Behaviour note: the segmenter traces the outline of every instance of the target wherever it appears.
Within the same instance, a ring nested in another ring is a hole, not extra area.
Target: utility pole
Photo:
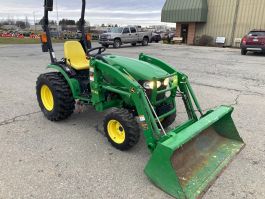
[[[36,22],[35,11],[33,11],[34,23],[34,27],[35,33],[36,35]]]
[[[57,20],[57,35],[59,38],[59,21],[58,8],[58,0],[56,0],[56,6]]]
[[[29,22],[27,14],[25,17],[25,27],[26,29],[29,28],[30,25]]]

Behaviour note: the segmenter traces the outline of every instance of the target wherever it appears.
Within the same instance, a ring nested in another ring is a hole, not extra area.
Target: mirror
[[[45,0],[45,9],[48,11],[53,11],[53,0]]]

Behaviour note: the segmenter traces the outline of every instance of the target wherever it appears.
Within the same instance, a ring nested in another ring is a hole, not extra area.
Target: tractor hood
[[[155,65],[142,61],[125,57],[113,55],[108,55],[110,56],[105,56],[104,58],[108,63],[108,64],[113,66],[123,72],[123,68],[124,69],[133,77],[138,81],[141,80],[153,80],[154,78],[159,79],[161,79],[170,74]]]

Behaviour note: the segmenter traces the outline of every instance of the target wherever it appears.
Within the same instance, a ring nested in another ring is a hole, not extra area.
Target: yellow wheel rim
[[[112,140],[113,141],[118,144],[122,144],[125,140],[125,131],[123,127],[119,121],[115,120],[110,120],[108,123],[107,127],[108,133],[110,137]]]
[[[41,88],[41,99],[44,106],[46,110],[51,111],[53,110],[54,106],[54,102],[53,95],[50,89],[47,85],[43,85]]]

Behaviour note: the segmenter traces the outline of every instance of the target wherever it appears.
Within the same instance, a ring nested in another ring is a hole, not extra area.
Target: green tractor
[[[214,110],[203,113],[186,75],[178,71],[173,67],[158,59],[141,53],[138,60],[115,55],[104,54],[105,47],[92,48],[84,29],[84,21],[86,1],[82,0],[82,12],[81,17],[82,37],[80,41],[66,41],[64,45],[64,58],[58,61],[53,50],[49,28],[48,12],[53,10],[53,0],[45,0],[44,5],[45,12],[43,26],[44,32],[41,37],[43,51],[50,53],[51,63],[47,67],[56,71],[40,75],[37,81],[37,97],[40,107],[46,118],[52,121],[59,121],[68,118],[74,111],[76,102],[92,106],[100,112],[110,109],[104,118],[104,132],[111,145],[120,150],[127,150],[136,145],[141,135],[145,137],[147,147],[152,155],[144,170],[146,174],[154,184],[169,194],[179,199],[200,197],[229,163],[241,150],[245,144],[239,135],[231,117],[234,108],[227,106],[221,106]],[[181,99],[186,109],[188,120],[170,130],[166,130],[174,121],[177,115],[176,99]]]

